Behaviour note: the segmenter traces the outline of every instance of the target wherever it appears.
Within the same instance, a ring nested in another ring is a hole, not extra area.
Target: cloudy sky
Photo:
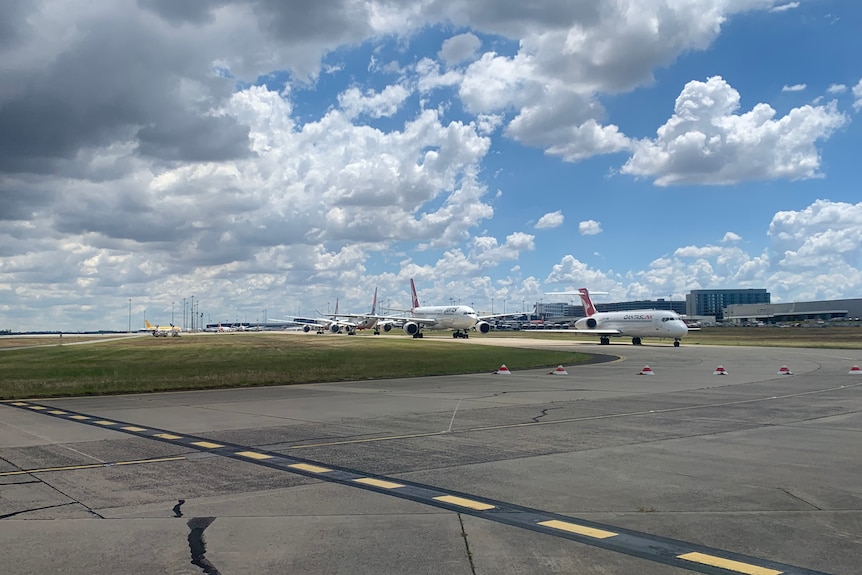
[[[375,287],[392,307],[409,305],[408,279],[415,277],[422,303],[439,304],[459,300],[483,311],[519,310],[555,291],[583,287],[609,292],[604,301],[683,296],[693,288],[766,287],[777,301],[862,297],[862,40],[862,3],[837,0],[518,0],[112,0],[3,0],[0,12],[0,329],[122,329],[132,326],[181,320],[183,301],[194,297],[206,322],[269,319],[332,309],[367,311]]]

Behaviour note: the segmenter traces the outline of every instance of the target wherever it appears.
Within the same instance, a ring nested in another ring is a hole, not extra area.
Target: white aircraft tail
[[[589,293],[587,288],[579,288],[578,292],[582,303],[585,314],[587,317],[591,317],[596,313],[596,309],[592,302],[590,298]]]
[[[413,278],[410,279],[412,302],[412,309],[420,308],[420,306],[415,286]]]
[[[371,311],[371,315],[375,315],[376,313],[377,299],[377,288],[375,288],[375,289],[372,306]]]

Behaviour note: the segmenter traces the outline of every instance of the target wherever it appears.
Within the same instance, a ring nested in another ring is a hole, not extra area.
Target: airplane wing
[[[422,318],[409,316],[375,315],[366,315],[367,318],[375,318],[379,320],[394,322],[411,322],[423,326],[432,326],[438,324],[438,320],[430,318]]]
[[[478,319],[485,321],[489,319],[501,318],[506,317],[515,317],[524,316],[525,314],[524,312],[520,312],[514,313],[515,312],[511,313],[498,314],[486,315],[477,315]]]

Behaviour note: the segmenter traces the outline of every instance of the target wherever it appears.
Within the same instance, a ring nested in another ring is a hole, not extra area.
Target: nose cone
[[[673,323],[670,330],[673,337],[680,338],[686,335],[688,331],[687,325],[681,320],[677,320],[669,323]]]

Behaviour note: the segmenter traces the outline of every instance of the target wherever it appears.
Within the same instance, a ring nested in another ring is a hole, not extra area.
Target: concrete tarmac
[[[556,573],[642,575],[689,573],[862,573],[862,375],[847,374],[851,366],[862,364],[861,351],[767,348],[569,343],[473,338],[452,344],[541,346],[621,356],[613,362],[567,367],[568,376],[549,375],[549,369],[515,372],[212,391],[44,400],[21,406],[0,405],[0,566],[9,574],[169,573],[520,574]],[[672,539],[701,549],[738,554],[745,560],[712,566],[694,561],[688,568],[658,562],[647,548],[639,555],[492,520],[481,511],[435,507],[424,502],[265,466],[259,460],[224,457],[223,452],[119,430],[117,426],[164,431],[171,437],[191,436],[207,445],[245,446],[252,453],[280,454],[411,485],[429,486],[499,506],[511,505],[601,525],[620,533]],[[34,408],[35,403],[60,413],[53,415]],[[638,375],[647,364],[655,375]],[[728,375],[712,375],[720,364]],[[777,374],[786,365],[793,375]]]

